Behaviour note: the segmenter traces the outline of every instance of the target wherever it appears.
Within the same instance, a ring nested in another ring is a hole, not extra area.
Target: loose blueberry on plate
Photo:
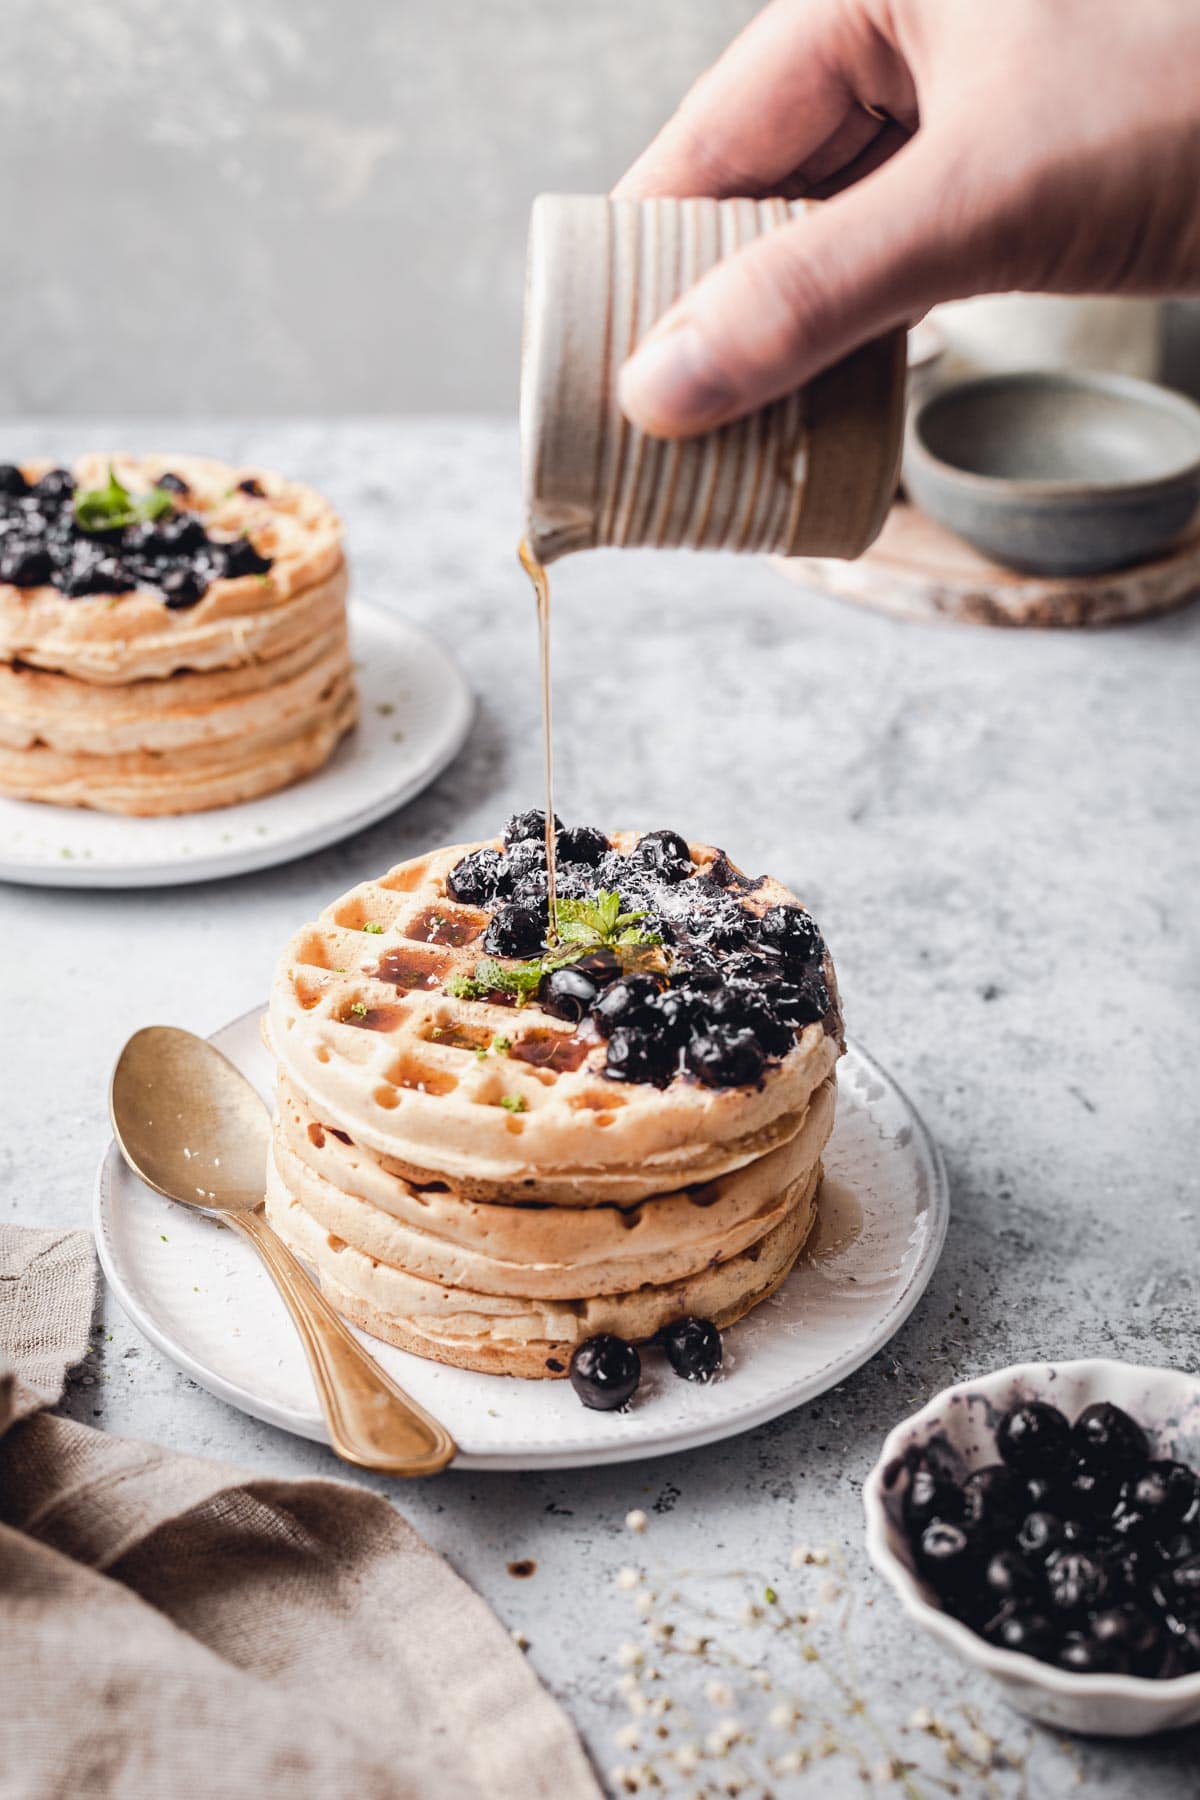
[[[600,1334],[579,1345],[571,1356],[569,1378],[572,1386],[584,1405],[592,1410],[613,1411],[625,1406],[636,1390],[640,1380],[641,1366],[639,1354],[633,1345],[613,1334]]]
[[[513,902],[500,908],[490,921],[484,939],[484,949],[488,954],[530,960],[543,950],[547,926],[546,908]]]
[[[596,999],[599,991],[596,982],[575,966],[568,966],[544,974],[537,991],[537,1000],[542,1009],[553,1016],[577,1022],[586,1014]]]
[[[689,1381],[709,1382],[722,1366],[723,1351],[720,1332],[710,1320],[686,1316],[663,1328],[658,1335],[670,1363],[676,1374]]]
[[[1072,1456],[1071,1427],[1060,1410],[1044,1402],[1032,1401],[1013,1408],[1001,1421],[997,1434],[997,1446],[1003,1460],[1018,1473],[1029,1476],[1066,1474]]]

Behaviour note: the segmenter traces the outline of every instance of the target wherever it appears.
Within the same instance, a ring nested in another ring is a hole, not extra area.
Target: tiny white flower
[[[872,1771],[872,1779],[878,1785],[885,1785],[900,1779],[903,1771],[899,1763],[893,1759],[887,1759],[876,1764]]]
[[[670,1693],[663,1693],[650,1703],[650,1710],[652,1714],[660,1717],[670,1712],[673,1708],[674,1703]]]
[[[686,1741],[674,1750],[674,1762],[682,1774],[687,1775],[695,1774],[701,1759],[701,1753],[697,1745]]]
[[[654,1603],[653,1595],[643,1589],[637,1593],[634,1600],[634,1608],[639,1617],[647,1619],[653,1611]]]
[[[628,1672],[621,1675],[618,1682],[619,1690],[627,1696],[638,1691],[638,1676],[634,1673]]]
[[[818,1548],[811,1551],[810,1555],[810,1559],[813,1564],[817,1566],[824,1566],[828,1564],[829,1559],[828,1552],[824,1549]]]
[[[645,1532],[648,1522],[647,1514],[642,1509],[633,1509],[627,1513],[625,1520],[626,1528],[633,1532],[640,1533]]]
[[[768,1723],[777,1730],[790,1730],[796,1722],[796,1710],[793,1704],[789,1702],[781,1702],[772,1708],[768,1716]]]
[[[618,1747],[628,1750],[637,1750],[639,1743],[639,1732],[636,1725],[628,1724],[618,1729],[614,1735],[614,1740]]]
[[[628,1711],[635,1717],[644,1716],[648,1710],[648,1701],[638,1688],[628,1694],[626,1702]]]
[[[763,1690],[769,1689],[772,1685],[770,1674],[764,1669],[757,1668],[750,1671],[750,1680],[758,1687]]]
[[[629,1591],[637,1587],[641,1578],[640,1571],[635,1568],[627,1566],[619,1570],[616,1577],[616,1584],[619,1590]]]
[[[970,1754],[979,1762],[989,1766],[993,1760],[994,1742],[982,1729],[976,1728],[967,1732],[963,1741]]]
[[[653,1642],[660,1645],[669,1642],[674,1634],[674,1625],[661,1621],[653,1621],[648,1628],[649,1634]]]
[[[922,1705],[916,1708],[910,1717],[910,1724],[915,1729],[927,1732],[933,1730],[935,1723],[934,1716],[927,1706]]]
[[[734,1694],[726,1682],[715,1679],[707,1683],[704,1690],[705,1696],[709,1703],[715,1707],[723,1709],[730,1709],[734,1704]]]
[[[832,1578],[826,1577],[820,1583],[817,1590],[818,1598],[824,1605],[830,1605],[839,1598],[841,1590],[838,1583]]]
[[[523,1632],[518,1629],[513,1629],[510,1634],[512,1640],[518,1649],[523,1651],[529,1649],[529,1641]]]
[[[752,1625],[762,1617],[762,1608],[753,1602],[748,1602],[743,1608],[741,1614],[741,1624]]]
[[[780,1774],[797,1774],[801,1772],[804,1766],[804,1760],[801,1752],[794,1750],[786,1752],[776,1759],[774,1766],[776,1772]]]
[[[617,1659],[619,1666],[629,1670],[641,1665],[644,1660],[644,1652],[637,1643],[626,1641],[619,1646],[617,1652]]]
[[[811,1553],[805,1545],[796,1545],[791,1552],[790,1564],[793,1569],[803,1568],[811,1559]]]

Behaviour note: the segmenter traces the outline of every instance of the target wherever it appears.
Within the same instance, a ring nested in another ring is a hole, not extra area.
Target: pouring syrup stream
[[[554,822],[550,634],[550,600],[548,576],[545,568],[536,558],[527,540],[523,538],[518,547],[518,557],[534,588],[538,619],[545,777],[545,843],[547,874],[548,928],[548,943],[553,946],[558,940],[556,880],[556,836]]]

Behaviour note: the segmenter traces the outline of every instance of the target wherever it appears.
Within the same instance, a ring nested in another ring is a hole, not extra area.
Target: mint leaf
[[[110,465],[108,482],[105,487],[81,491],[74,499],[74,516],[81,530],[92,532],[121,529],[139,522],[156,519],[173,508],[171,494],[165,489],[155,487],[135,498],[116,476],[114,467]]]
[[[528,1109],[527,1102],[523,1095],[505,1095],[500,1098],[499,1104],[511,1113],[525,1113]]]

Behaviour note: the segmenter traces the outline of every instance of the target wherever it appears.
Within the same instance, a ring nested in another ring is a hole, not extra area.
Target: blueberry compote
[[[1000,1420],[995,1439],[1001,1460],[965,1476],[954,1450],[937,1439],[909,1458],[903,1514],[917,1564],[947,1610],[999,1647],[1022,1652],[1076,1673],[1117,1673],[1166,1678],[1200,1670],[1200,1477],[1182,1462],[1156,1458],[1142,1428],[1120,1408],[1104,1401],[1087,1407],[1073,1423],[1053,1405],[1033,1400],[1014,1407]]]
[[[625,854],[596,828],[553,825],[561,933],[551,941],[544,812],[533,810],[513,815],[503,833],[503,851],[486,846],[462,857],[447,877],[447,891],[457,901],[492,910],[483,946],[487,954],[529,966],[512,972],[521,999],[536,996],[543,1009],[576,1024],[606,1044],[604,1073],[612,1079],[665,1086],[678,1074],[715,1088],[755,1084],[794,1045],[798,1031],[817,1021],[836,1029],[836,1009],[825,978],[825,947],[814,921],[799,905],[754,906],[757,884],[746,881],[722,853],[703,871],[693,863],[686,840],[670,830],[647,833]],[[460,981],[465,998],[494,991],[495,982]]]
[[[157,591],[168,610],[185,610],[199,602],[215,579],[267,574],[273,564],[245,536],[222,542],[209,537],[200,518],[186,508],[190,492],[184,479],[167,471],[147,495],[130,495],[112,475],[108,488],[81,493],[67,469],[53,469],[32,483],[17,465],[0,463],[0,581],[22,588],[51,585],[68,598],[121,594],[136,588]]]

